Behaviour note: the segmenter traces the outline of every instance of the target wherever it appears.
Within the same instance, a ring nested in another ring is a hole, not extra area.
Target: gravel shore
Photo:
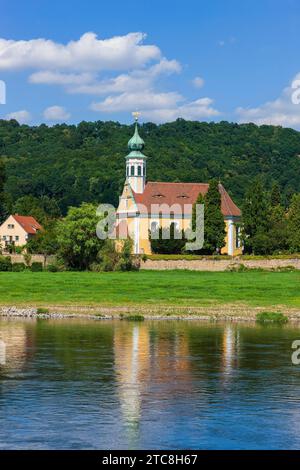
[[[81,306],[49,306],[44,313],[37,307],[28,307],[4,306],[0,307],[0,317],[13,318],[54,319],[60,320],[67,319],[108,320],[113,320],[117,319],[122,320],[129,316],[136,315],[142,315],[147,320],[192,320],[215,321],[230,321],[235,322],[240,321],[255,322],[257,313],[268,311],[284,313],[289,319],[289,321],[300,322],[300,311],[297,309],[288,309],[282,306],[274,306],[273,308],[253,307],[238,305],[227,305],[218,307],[185,307],[155,306],[105,307],[89,306],[85,307]]]

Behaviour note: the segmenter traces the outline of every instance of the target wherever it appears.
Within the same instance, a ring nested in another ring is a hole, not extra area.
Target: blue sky
[[[271,123],[300,129],[300,96],[297,91],[300,86],[300,2],[296,0],[184,0],[111,1],[92,0],[86,1],[0,0],[1,12],[0,55],[0,79],[5,81],[7,89],[6,105],[0,105],[0,118],[16,118],[29,124],[65,122],[76,123],[82,120],[108,120],[131,121],[131,111],[139,109],[143,121],[165,122],[180,118],[211,121],[225,120],[243,122]]]

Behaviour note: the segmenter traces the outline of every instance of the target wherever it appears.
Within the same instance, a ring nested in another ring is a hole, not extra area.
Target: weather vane
[[[133,116],[136,122],[138,121],[139,117],[141,114],[140,112],[136,111],[134,112],[132,112],[132,116]]]

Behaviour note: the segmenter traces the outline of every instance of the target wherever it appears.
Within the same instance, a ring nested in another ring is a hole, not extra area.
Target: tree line
[[[24,212],[29,204],[51,216],[66,215],[70,206],[78,207],[82,202],[98,204],[103,201],[117,205],[119,196],[123,186],[125,173],[125,156],[127,152],[127,143],[133,132],[133,126],[123,125],[117,122],[82,122],[77,125],[34,126],[20,125],[14,120],[0,120],[0,162],[6,166],[6,175],[4,209],[6,214],[17,211]],[[225,122],[216,123],[194,122],[178,119],[177,121],[160,125],[146,123],[140,126],[140,133],[146,143],[145,154],[149,157],[147,161],[147,178],[151,181],[207,182],[212,179],[219,179],[238,205],[242,204],[244,197],[254,178],[260,175],[265,189],[269,191],[276,182],[279,186],[284,207],[290,205],[292,194],[300,192],[300,133],[295,130],[272,126],[257,126],[253,124],[237,124]]]
[[[225,226],[220,206],[220,197],[217,186],[219,179],[242,210],[241,240],[246,253],[257,254],[290,253],[300,252],[300,133],[294,130],[271,126],[257,126],[253,124],[208,123],[190,122],[180,119],[172,123],[160,125],[148,123],[141,126],[140,132],[146,142],[145,154],[149,155],[148,166],[148,179],[166,181],[210,182],[210,188],[205,198],[200,195],[197,202],[203,203],[205,210],[205,243],[201,253],[219,253],[224,245]],[[98,264],[108,265],[109,253],[114,250],[107,245],[101,247],[92,234],[95,220],[92,216],[97,205],[104,202],[116,204],[124,182],[124,156],[126,152],[126,144],[133,131],[132,127],[113,122],[83,122],[76,126],[60,125],[49,127],[44,125],[33,127],[21,125],[13,121],[0,121],[0,217],[2,221],[10,212],[34,216],[46,229],[28,246],[32,251],[48,254],[59,252],[67,268],[89,269],[96,253],[103,252]],[[184,243],[178,242],[174,226],[171,231],[171,245],[160,246],[159,240],[152,246],[155,252],[175,253],[182,252]],[[81,227],[78,240],[74,240],[76,223]],[[121,261],[114,252],[115,265],[127,259]],[[87,235],[81,241],[82,229]]]

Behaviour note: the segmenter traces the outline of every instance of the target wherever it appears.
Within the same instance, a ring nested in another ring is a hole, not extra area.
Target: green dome
[[[128,147],[130,151],[142,151],[145,145],[145,143],[143,139],[140,136],[138,132],[138,126],[136,122],[135,127],[135,131],[133,136],[128,142]]]

